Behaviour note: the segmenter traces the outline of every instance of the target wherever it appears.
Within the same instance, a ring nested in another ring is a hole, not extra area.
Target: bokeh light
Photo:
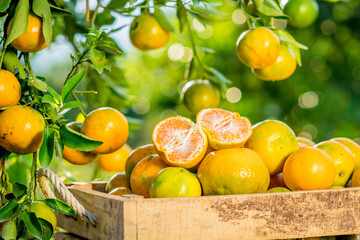
[[[300,107],[305,109],[309,109],[313,108],[317,106],[319,102],[319,97],[317,93],[312,91],[309,91],[304,93],[299,96],[298,101]]]
[[[246,17],[244,13],[241,9],[235,9],[237,10],[233,11],[232,16],[232,20],[235,24],[240,25],[245,23],[246,21]]]
[[[240,101],[242,96],[241,90],[238,88],[236,87],[232,87],[228,89],[226,93],[226,99],[231,103],[236,103]]]
[[[184,54],[185,54],[185,50],[184,46],[180,43],[176,43],[172,45],[171,45],[168,50],[168,56],[170,60],[174,61],[178,61],[183,58]]]
[[[150,101],[145,97],[138,97],[135,102],[132,104],[132,108],[135,113],[139,114],[143,114],[147,113],[150,109]]]

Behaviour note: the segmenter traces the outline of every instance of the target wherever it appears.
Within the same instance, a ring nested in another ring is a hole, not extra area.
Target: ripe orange
[[[351,187],[360,187],[360,168],[359,168],[355,169],[355,170],[352,176],[351,180],[350,184],[351,182]]]
[[[103,170],[116,172],[125,171],[125,163],[132,149],[131,149],[129,145],[125,144],[118,150],[112,153],[100,155],[98,162],[99,162],[99,165]]]
[[[93,153],[89,152],[85,152],[80,150],[72,149],[64,145],[63,154],[63,158],[69,162],[73,164],[81,165],[85,165],[88,164],[94,160],[98,157],[98,154]],[[71,122],[67,124],[68,127],[78,132],[82,131],[81,130],[82,123],[78,122]]]
[[[1,113],[0,114],[0,145],[5,149],[10,152],[18,154],[28,154],[34,152],[40,148],[43,140],[43,132],[45,128],[45,122],[41,114],[37,111],[32,108],[26,106],[16,105],[8,108]]]
[[[283,173],[278,173],[278,174],[270,176],[270,183],[268,188],[271,189],[269,188],[282,187],[286,187],[286,186],[283,179]]]
[[[274,120],[266,120],[254,125],[252,134],[245,146],[256,151],[260,155],[267,166],[271,175],[274,175],[281,172],[286,159],[290,154],[298,149],[298,146],[295,134],[288,125],[280,121]]]
[[[197,122],[203,129],[207,136],[209,141],[209,145],[215,150],[227,148],[240,147],[244,146],[244,145],[249,138],[252,132],[252,127],[249,119],[245,117],[241,117],[238,113],[216,108],[212,108],[208,109],[205,109],[198,113],[197,118]]]
[[[95,110],[89,113],[83,123],[82,127],[81,132],[87,136],[95,140],[104,142],[99,147],[92,151],[94,153],[98,153],[105,154],[114,152],[121,148],[126,142],[129,134],[129,128],[127,120],[125,116],[120,112],[114,108],[104,107]]]
[[[285,4],[284,9],[284,13],[290,17],[290,19],[288,22],[291,26],[299,28],[304,28],[309,26],[313,24],[317,18],[319,12],[319,8],[318,4],[316,0],[290,0]]]
[[[181,92],[181,101],[188,111],[194,114],[196,114],[203,109],[210,108],[214,108],[218,106],[220,102],[220,93],[217,87],[213,84],[207,80],[192,80],[185,84]]]
[[[279,38],[269,29],[264,27],[257,27],[257,28],[245,31],[240,36],[237,41],[237,53],[239,58],[242,63],[251,68],[264,68],[269,66],[275,62],[279,55],[281,46]]]
[[[170,117],[158,123],[155,127],[152,136],[153,142],[156,149],[161,158],[169,165],[187,168],[191,168],[198,164],[203,158],[206,152],[208,143],[206,136],[201,127],[195,124],[189,119],[180,116],[178,117]]]
[[[315,143],[311,140],[307,138],[298,136],[299,137],[296,137],[298,144],[299,149],[305,147],[311,147],[315,145]]]
[[[158,156],[160,155],[152,155],[150,156],[145,158],[138,163],[133,170],[133,171],[130,177],[130,182],[131,188],[134,194],[142,195],[146,198],[150,197],[149,190],[150,190],[150,186],[153,180],[160,171],[164,168],[168,167],[168,165]]]
[[[36,214],[37,218],[40,218],[45,220],[52,224],[54,233],[57,226],[57,220],[56,216],[54,212],[49,206],[42,202],[41,202],[36,201],[32,203],[30,207],[30,212],[32,212]]]
[[[267,191],[269,185],[270,177],[269,172],[260,155],[248,148],[231,148],[212,152],[206,156],[200,165],[197,174],[202,186],[204,195],[217,195],[238,194],[259,193],[263,193]]]
[[[286,45],[281,45],[281,49],[279,54],[275,62],[271,65],[267,67],[263,68],[252,68],[253,73],[260,79],[267,81],[276,81],[283,80],[289,77],[295,72],[297,65],[297,63],[295,55]]]
[[[289,189],[293,191],[298,190],[307,190],[326,189],[330,188],[333,184],[336,176],[336,169],[333,161],[327,153],[320,149],[312,147],[306,147],[296,151],[289,156],[284,165],[283,172],[284,181],[286,185]]]
[[[31,13],[28,16],[28,23],[26,31],[21,35],[19,37],[12,41],[11,45],[16,49],[23,52],[34,52],[39,51],[43,49],[47,46],[43,33],[42,28],[43,22],[41,18]],[[11,28],[12,20],[10,20],[7,30],[7,34],[9,34]]]
[[[355,161],[353,155],[349,149],[342,144],[338,142],[334,141],[324,141],[314,146],[317,148],[321,149],[327,153],[332,159],[335,165],[336,171],[336,177],[333,184],[335,186],[345,186],[350,179],[355,167]]]
[[[163,29],[157,21],[155,17],[149,13],[143,13],[139,16],[135,17],[130,27],[130,40],[134,46],[141,50],[148,50],[160,48],[166,45],[170,38],[170,34],[167,30]]]
[[[355,168],[359,167],[360,165],[360,145],[358,144],[354,141],[348,138],[340,137],[338,138],[334,138],[330,140],[333,140],[339,142],[346,146],[353,154],[355,159]]]
[[[20,101],[21,95],[21,87],[19,82],[16,78],[11,72],[4,70],[0,69],[0,108],[15,105]]]
[[[127,194],[132,194],[132,192],[130,188],[124,187],[118,187],[109,192],[110,195],[115,195],[119,196]]]
[[[290,192],[290,190],[284,187],[275,187],[273,188],[269,188],[267,191],[267,193],[271,193],[286,192]]]
[[[105,192],[109,193],[110,192],[116,188],[121,187],[122,187],[130,188],[130,183],[129,179],[126,175],[125,172],[120,172],[115,174],[108,180],[108,181],[105,188]]]
[[[139,162],[146,157],[150,156],[151,155],[157,154],[156,150],[153,144],[149,144],[137,148],[131,152],[126,161],[125,166],[125,172],[128,178],[130,178],[132,172],[137,163]]]
[[[196,176],[187,170],[183,168],[179,167],[168,167],[161,170],[154,179],[150,187],[150,198],[159,198],[182,197],[192,197],[201,196],[201,192],[202,192],[200,183]]]

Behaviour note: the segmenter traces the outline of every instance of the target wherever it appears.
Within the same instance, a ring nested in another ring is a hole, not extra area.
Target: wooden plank
[[[57,240],[83,240],[85,239],[72,234],[64,232],[56,232],[54,235],[54,239]]]

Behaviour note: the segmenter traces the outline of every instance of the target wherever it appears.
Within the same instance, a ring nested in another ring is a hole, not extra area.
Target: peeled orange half
[[[197,116],[197,123],[202,127],[204,131],[207,135],[209,140],[209,144],[212,148],[216,150],[228,148],[238,147],[242,147],[246,142],[249,138],[252,132],[252,126],[248,118],[242,117],[238,113],[216,108],[208,108],[210,109],[205,109],[199,112]]]
[[[158,153],[161,157],[168,165],[187,168],[191,168],[197,165],[203,158],[206,152],[208,143],[207,138],[201,127],[192,122],[190,119],[178,116],[179,117],[174,117],[168,118],[160,122],[155,126],[152,137],[154,145]]]

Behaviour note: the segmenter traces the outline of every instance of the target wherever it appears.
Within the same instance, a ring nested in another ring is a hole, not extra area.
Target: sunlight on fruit
[[[199,21],[195,18],[193,20],[193,27],[196,31],[201,32],[206,30],[205,26]]]
[[[324,35],[329,35],[333,34],[336,30],[336,24],[333,20],[329,19],[324,20],[321,24],[321,30]]]
[[[235,24],[240,25],[246,22],[246,17],[241,9],[236,9],[232,14],[232,20]]]
[[[226,99],[231,103],[236,103],[240,101],[242,96],[241,90],[239,88],[233,87],[231,88],[229,88],[226,93]]]
[[[139,97],[132,105],[132,110],[138,114],[143,114],[147,113],[150,109],[150,101],[145,97]]]
[[[183,57],[185,53],[185,49],[183,45],[179,43],[174,43],[176,44],[171,45],[168,50],[168,56],[170,60],[175,61],[179,61]]]
[[[298,101],[300,107],[306,109],[308,109],[313,108],[317,106],[319,102],[319,98],[318,94],[312,91],[308,91],[300,95]]]
[[[314,125],[310,124],[306,124],[302,129],[302,132],[305,132],[311,135],[311,139],[315,139],[316,138],[318,134],[318,130],[317,129]]]

